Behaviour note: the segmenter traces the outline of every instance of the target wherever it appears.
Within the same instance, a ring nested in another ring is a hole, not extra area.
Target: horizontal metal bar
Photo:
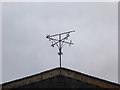
[[[59,41],[59,40],[51,38],[47,38],[51,40]]]
[[[51,45],[54,45],[58,43],[58,41],[59,43],[59,40],[56,39],[50,38],[49,39],[57,41],[57,42]],[[63,39],[61,41],[62,42],[69,44],[73,44],[75,43],[64,41],[62,41]]]
[[[51,35],[48,37],[51,37],[64,34],[68,33],[75,32],[75,30],[71,31],[62,33],[59,34]]]
[[[59,41],[59,40],[52,38],[48,37],[48,39],[52,40]],[[61,41],[69,37],[70,36],[65,36],[67,37],[64,37]]]
[[[67,44],[73,44],[75,43],[65,41],[61,41]],[[56,42],[51,45],[52,46],[53,46],[59,42]]]
[[[65,41],[61,41],[68,44],[73,44],[75,43]]]

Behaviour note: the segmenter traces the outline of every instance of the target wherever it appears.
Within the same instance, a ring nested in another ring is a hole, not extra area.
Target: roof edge
[[[119,83],[112,82],[107,80],[102,79],[91,75],[88,75],[84,73],[80,72],[70,69],[62,67],[62,69],[69,70],[73,72],[87,76],[92,78],[100,80],[106,82],[113,84],[120,85]]]
[[[85,82],[98,86],[104,88],[120,88],[120,85],[116,83],[105,80],[98,78],[97,78],[93,76],[87,75],[77,71],[72,70],[67,68],[61,67],[62,68],[57,67],[46,71],[44,71],[43,72],[33,75],[29,76],[19,79],[9,82],[5,83],[2,84],[3,89],[4,88],[15,88],[28,84],[40,81],[46,79],[59,75],[61,75],[75,79]]]

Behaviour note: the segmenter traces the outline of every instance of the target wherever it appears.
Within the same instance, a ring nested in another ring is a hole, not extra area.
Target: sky
[[[2,3],[0,3],[0,14],[1,12],[0,17],[0,74],[1,72],[0,77],[0,85],[2,82]],[[1,86],[0,88],[1,90]]]
[[[85,74],[103,79],[113,82],[118,83],[118,2],[105,2],[101,3],[89,2],[55,2],[35,2],[37,3],[29,2],[17,2],[19,3],[11,2],[2,3],[2,83],[11,81],[32,75],[48,70],[59,67],[59,62],[58,51],[57,47],[51,47],[51,42],[46,39],[46,35],[50,33],[50,35],[67,31],[74,30],[76,31],[70,34],[70,38],[69,39],[73,41],[74,45],[71,46],[67,45],[63,48],[62,63],[62,67],[68,68]]]

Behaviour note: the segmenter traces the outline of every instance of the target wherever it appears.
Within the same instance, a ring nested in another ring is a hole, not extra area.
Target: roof
[[[29,84],[41,81],[47,79],[60,75],[61,75],[72,78],[73,79],[74,79],[84,82],[97,86],[101,87],[102,88],[120,88],[120,85],[115,83],[111,82],[101,79],[91,76],[78,72],[65,68],[61,67],[63,68],[55,68],[51,70],[50,70],[40,73],[30,76],[24,78],[9,82],[2,84],[2,88],[15,88],[23,86],[27,84]]]

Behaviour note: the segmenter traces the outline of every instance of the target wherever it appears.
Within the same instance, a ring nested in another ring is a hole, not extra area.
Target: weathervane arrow
[[[72,44],[73,44],[71,40],[69,42],[67,41],[69,36],[70,36],[70,34],[71,32],[75,32],[75,30],[67,32],[66,32],[58,34],[52,35],[47,35],[46,38],[50,40],[51,42],[52,40],[52,45],[50,46],[54,47],[56,45],[57,46],[59,50],[58,54],[60,59],[60,69],[61,67],[61,55],[64,53],[61,52],[63,47],[65,44],[69,44],[70,47]],[[58,36],[58,39],[53,38],[56,36]],[[64,35],[66,36],[62,38],[62,35]]]

